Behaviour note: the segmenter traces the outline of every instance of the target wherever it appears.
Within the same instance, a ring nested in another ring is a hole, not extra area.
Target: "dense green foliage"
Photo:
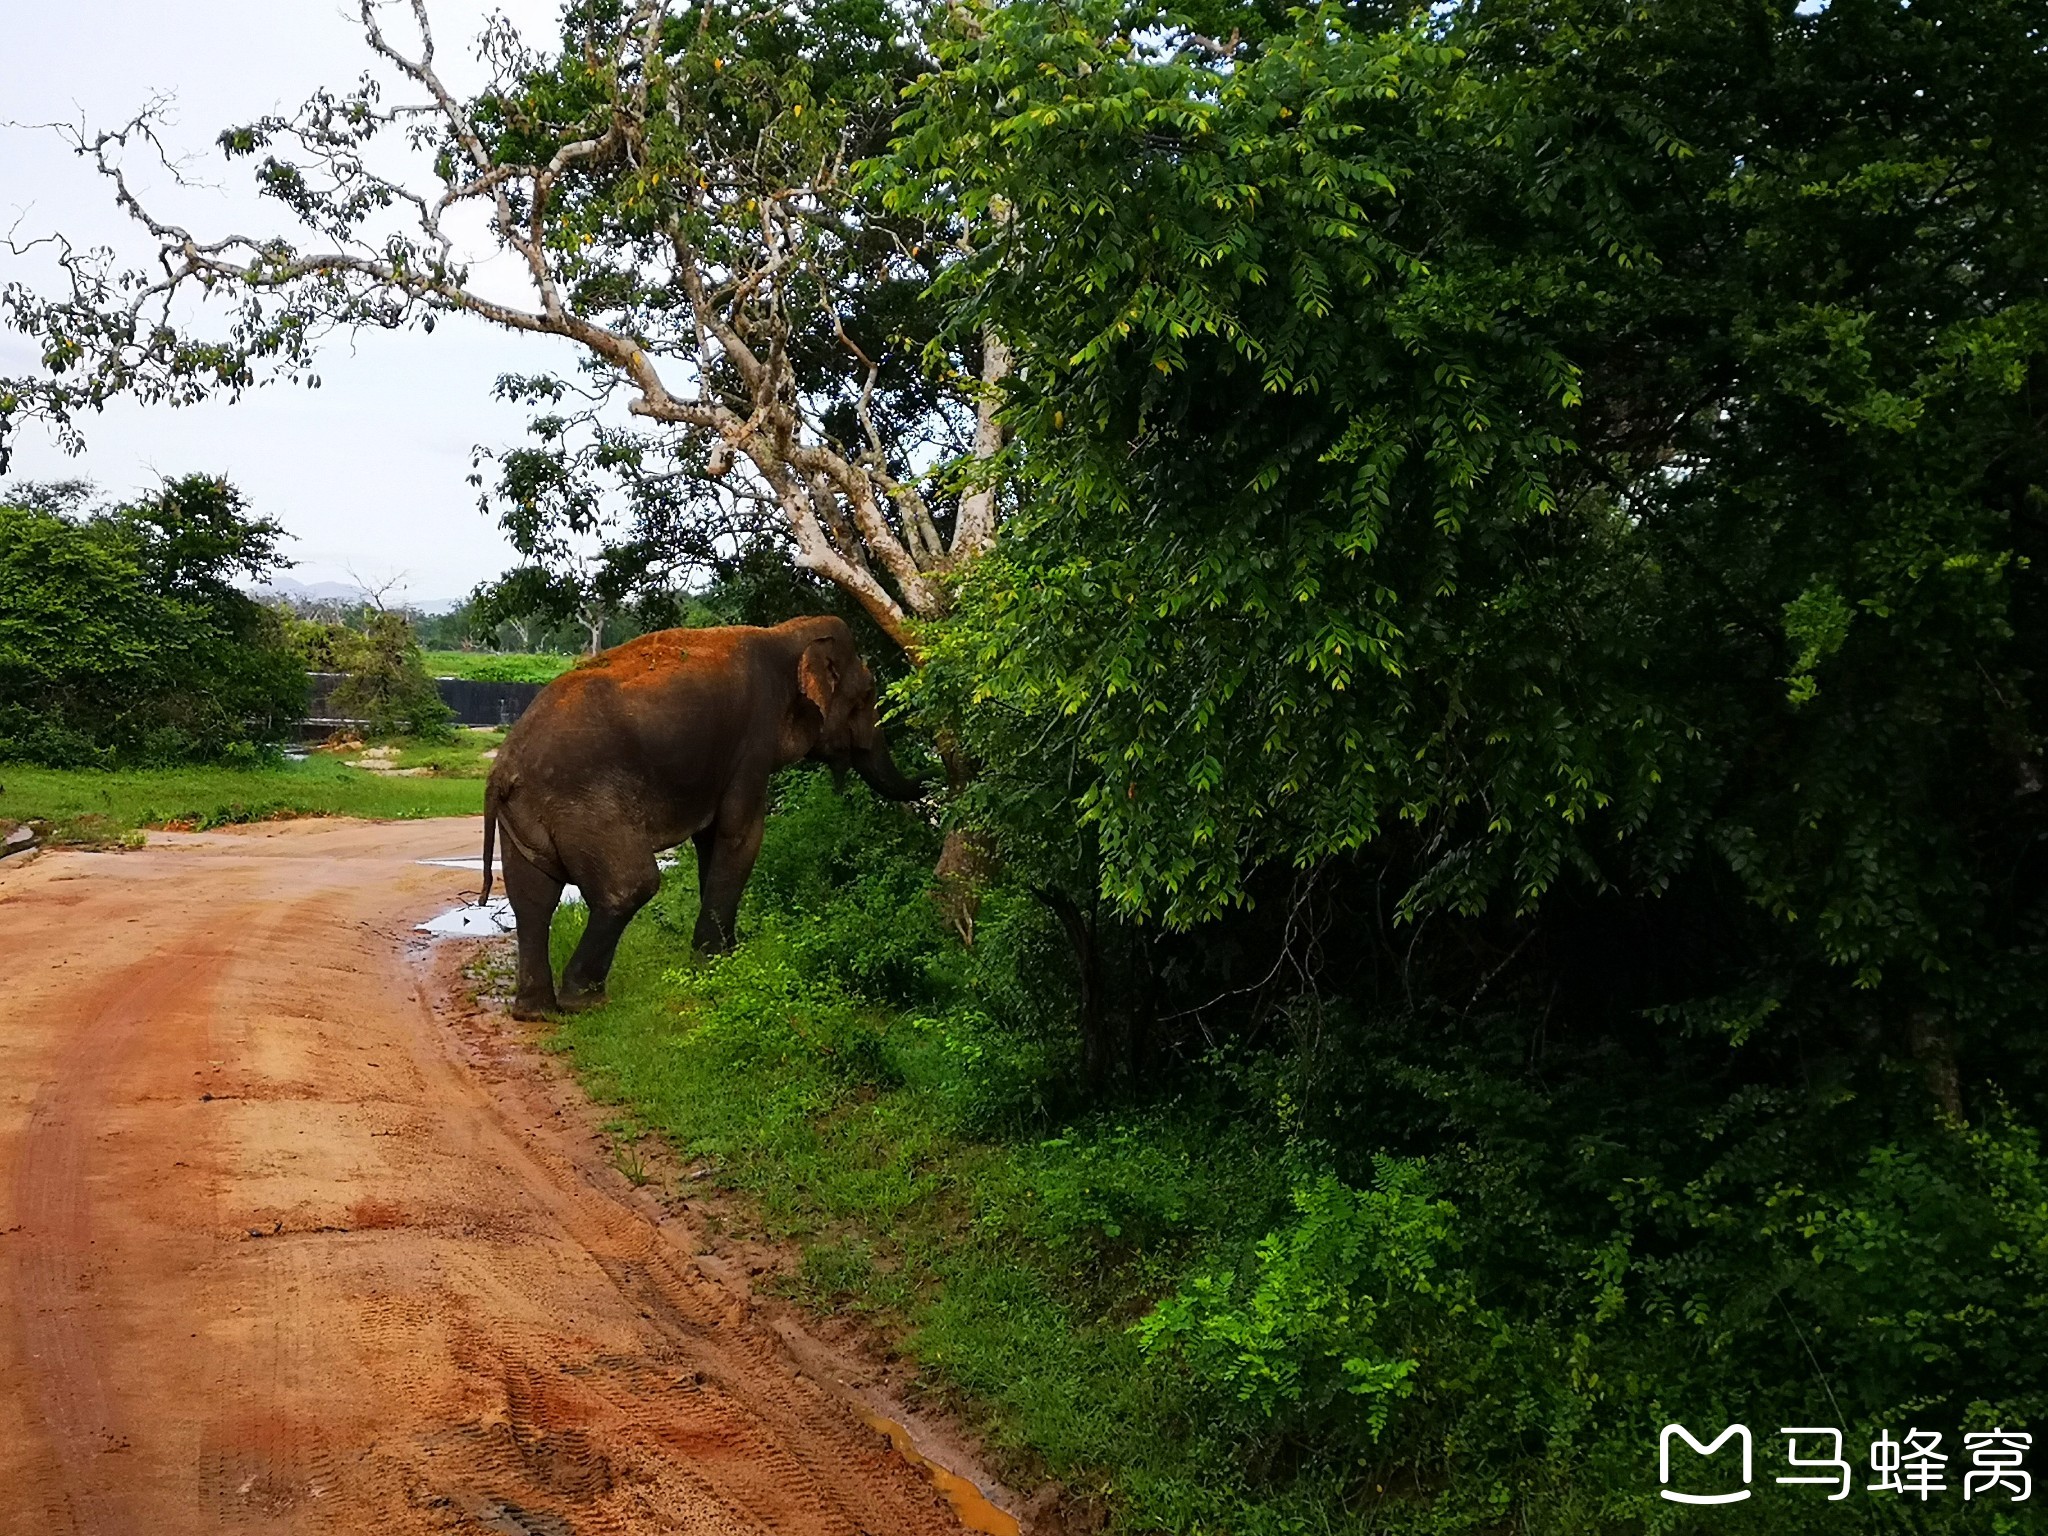
[[[951,30],[904,123],[895,191],[962,209],[974,250],[940,285],[963,327],[996,325],[1018,355],[1010,462],[1022,502],[999,550],[964,578],[919,693],[986,765],[965,808],[1066,919],[1089,987],[1081,1019],[1140,1089],[1262,1061],[1312,1168],[1258,1260],[1180,1288],[1146,1335],[1213,1394],[1215,1433],[1272,1473],[1272,1498],[1306,1478],[1425,1494],[1403,1520],[1479,1527],[1498,1517],[1573,1529],[1640,1516],[1646,1451],[1666,1418],[1841,1424],[1860,1443],[1879,1430],[2037,1422],[2048,1378],[2035,1351],[2048,1259],[2038,1132],[2048,1118],[2048,806],[2041,739],[2048,461],[2038,383],[2048,328],[2048,65],[2038,4],[1503,3],[1422,10],[1201,8],[1191,17],[1026,2],[978,12]],[[1759,1521],[1827,1518],[1759,1498]]]
[[[2045,188],[2032,169],[2048,81],[2027,5],[1634,8],[1536,2],[1400,17],[1303,11],[1275,30],[1231,12],[1258,43],[1232,64],[1148,57],[1119,11],[1006,5],[921,85],[904,153],[936,195],[1010,210],[952,287],[975,320],[994,316],[1030,359],[1014,410],[1029,511],[1002,564],[969,582],[973,618],[943,639],[959,681],[1018,735],[1065,718],[1078,774],[1063,796],[1099,836],[1106,894],[1127,911],[1195,922],[1235,903],[1251,868],[1340,856],[1409,824],[1421,850],[1399,897],[1407,908],[1530,906],[1563,877],[1645,890],[1712,856],[1762,905],[1810,931],[1814,954],[1873,982],[2011,948],[2012,885],[1989,884],[2040,831],[2033,663],[2040,654],[2041,437],[2029,373],[2043,342]]]
[[[0,506],[0,758],[59,764],[168,763],[220,757],[253,758],[260,747],[278,740],[303,711],[307,684],[280,617],[233,588],[231,576],[263,576],[277,564],[278,525],[248,516],[241,496],[223,480],[197,475],[166,482],[156,495],[133,505],[81,515],[84,486],[60,486],[13,498],[38,504]]]
[[[815,1305],[874,1316],[924,1368],[921,1387],[967,1405],[1022,1485],[1050,1476],[1138,1531],[1633,1530],[1664,1528],[1681,1513],[1655,1498],[1655,1432],[1672,1417],[1702,1428],[1741,1418],[1759,1429],[1756,1504],[1715,1511],[1716,1527],[1739,1531],[1950,1529],[1961,1510],[1955,1492],[1902,1522],[1889,1498],[1832,1505],[1812,1490],[1778,1488],[1777,1423],[1841,1424],[1858,1448],[1868,1423],[1961,1429],[2036,1422],[2039,1391],[1979,1396],[1972,1388],[2030,1373],[2048,1267],[2048,1195],[2034,1138],[2002,1114],[1950,1137],[1823,1156],[1827,1119],[1810,1135],[1767,1093],[1730,1096],[1725,1077],[1673,1086],[1653,1052],[1609,1043],[1600,1075],[1562,1051],[1528,1069],[1505,1020],[1431,1041],[1389,1024],[1331,1042],[1382,1068],[1337,1124],[1299,1054],[1225,1044],[1162,1092],[1103,1105],[1078,1082],[1077,999],[1061,930],[1043,904],[1012,888],[990,892],[973,951],[953,942],[925,896],[936,831],[808,772],[784,780],[731,958],[690,958],[695,886],[687,857],[625,942],[606,1007],[567,1020],[559,1038],[596,1092],[753,1201],[770,1230],[804,1246],[794,1293]],[[1706,1165],[1687,1182],[1657,1179],[1651,1158]],[[570,911],[555,933],[559,961],[581,924]],[[1648,1139],[1644,1119],[1691,1108]]]

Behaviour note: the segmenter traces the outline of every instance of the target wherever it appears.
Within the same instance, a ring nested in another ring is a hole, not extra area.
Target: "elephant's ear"
[[[805,647],[798,664],[798,682],[803,695],[829,720],[836,702],[840,678],[838,662],[830,638],[820,637]]]

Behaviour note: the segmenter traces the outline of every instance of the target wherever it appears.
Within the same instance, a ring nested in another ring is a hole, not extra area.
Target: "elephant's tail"
[[[479,898],[479,905],[487,904],[490,896],[492,883],[494,847],[497,818],[497,799],[494,787],[487,784],[485,792],[483,845],[482,861],[483,865],[482,887]]]

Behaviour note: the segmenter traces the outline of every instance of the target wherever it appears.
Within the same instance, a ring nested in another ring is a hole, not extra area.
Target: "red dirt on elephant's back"
[[[566,693],[600,677],[621,687],[642,686],[672,676],[688,662],[715,663],[731,654],[738,642],[734,631],[724,629],[658,631],[627,642],[585,660],[556,680],[557,688]]]

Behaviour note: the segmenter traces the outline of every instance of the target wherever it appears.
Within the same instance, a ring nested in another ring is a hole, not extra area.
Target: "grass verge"
[[[482,778],[396,777],[349,767],[332,756],[320,754],[306,761],[244,768],[205,766],[110,771],[54,769],[0,763],[0,818],[45,824],[52,843],[95,843],[119,840],[142,828],[173,826],[190,830],[296,816],[349,816],[377,820],[482,814]]]
[[[415,777],[486,779],[497,749],[502,745],[506,732],[495,728],[454,727],[450,739],[425,741],[397,738],[371,746],[326,747],[315,751],[315,758],[328,758],[357,766],[360,772],[395,771]],[[366,760],[379,767],[363,767]]]

